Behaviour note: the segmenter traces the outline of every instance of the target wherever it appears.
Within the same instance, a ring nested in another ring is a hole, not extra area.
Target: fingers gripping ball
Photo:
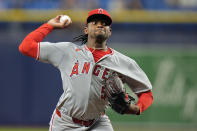
[[[123,82],[122,81],[116,73],[115,73],[106,80],[106,85],[105,87],[106,91],[106,95],[108,99],[109,103],[109,104],[113,110],[117,112],[117,113],[124,114],[127,110],[129,107],[131,103],[131,101],[135,101],[135,99],[127,94],[125,91]]]
[[[69,25],[71,22],[71,18],[70,17],[66,15],[62,15],[60,18],[60,23],[64,23],[67,19],[67,23],[66,21],[65,26]]]

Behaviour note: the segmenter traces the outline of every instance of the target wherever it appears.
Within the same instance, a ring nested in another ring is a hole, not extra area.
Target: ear
[[[109,34],[111,37],[112,32],[112,28],[110,27],[109,26],[110,30],[109,28],[110,32]]]
[[[88,34],[88,29],[86,25],[84,28],[84,33],[87,34]]]

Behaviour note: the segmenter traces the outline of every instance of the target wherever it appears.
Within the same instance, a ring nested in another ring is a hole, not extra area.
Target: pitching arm
[[[65,22],[60,22],[61,15],[59,15],[54,18],[50,19],[47,23],[44,24],[34,31],[30,33],[30,34],[26,36],[22,43],[21,43],[19,47],[19,51],[23,54],[37,59],[39,58],[40,49],[40,45],[39,43],[54,29],[63,29],[68,27],[72,22],[71,19],[69,24],[66,24],[68,20],[63,21]]]
[[[37,59],[38,59],[39,53],[39,42],[41,42],[53,29],[54,28],[50,25],[46,23],[47,24],[44,24],[34,31],[32,32],[28,35],[27,35],[20,45],[19,47],[19,51],[23,54],[34,58]]]

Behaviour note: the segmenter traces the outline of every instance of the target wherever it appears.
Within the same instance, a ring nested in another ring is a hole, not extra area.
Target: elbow
[[[147,91],[149,92],[140,93],[138,96],[139,99],[137,105],[138,105],[140,110],[138,114],[140,114],[153,104],[153,96],[152,91]]]
[[[19,52],[23,53],[24,52],[22,43],[21,43],[18,48],[19,50]]]
[[[153,103],[153,95],[152,91],[149,92],[148,93],[147,91],[146,96],[147,94],[146,99],[149,99],[147,100],[150,104],[151,106]]]
[[[22,42],[19,46],[18,48],[20,53],[24,54],[25,56],[27,54],[29,49],[24,46],[26,45]]]
[[[24,40],[19,46],[18,48],[20,53],[22,53],[24,55],[29,56],[35,58],[37,58],[37,44],[33,42],[29,41],[31,42]]]

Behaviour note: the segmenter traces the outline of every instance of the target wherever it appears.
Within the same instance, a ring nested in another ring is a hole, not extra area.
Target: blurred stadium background
[[[56,30],[46,37],[45,41],[57,42],[60,41],[72,41],[72,38],[81,34],[88,11],[97,8],[103,8],[107,10],[111,13],[113,21],[112,30],[112,36],[108,42],[110,46],[131,57],[137,61],[137,62],[147,74],[153,84],[154,104],[140,116],[125,115],[121,116],[108,109],[107,113],[111,119],[116,131],[192,131],[197,130],[197,84],[196,80],[197,76],[197,0],[102,0],[0,0],[0,90],[0,131],[18,130],[23,131],[47,131],[49,120],[55,106],[62,91],[60,74],[55,68],[50,65],[44,64],[23,56],[18,52],[18,47],[26,35],[50,19],[60,14],[68,14],[74,22],[67,30]]]

